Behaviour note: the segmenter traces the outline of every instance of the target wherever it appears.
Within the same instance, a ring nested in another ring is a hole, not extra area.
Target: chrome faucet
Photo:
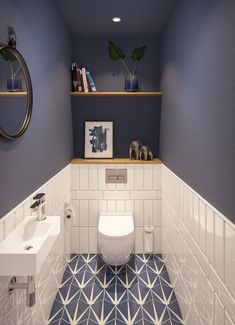
[[[46,219],[45,210],[45,193],[38,193],[34,198],[33,196],[33,200],[37,200],[29,207],[32,209],[37,211],[37,220],[40,221]]]

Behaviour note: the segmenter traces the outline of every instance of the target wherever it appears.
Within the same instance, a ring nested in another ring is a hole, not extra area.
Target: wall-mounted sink
[[[25,218],[5,240],[0,243],[0,276],[8,275],[17,276],[35,276],[40,270],[55,241],[60,233],[60,216],[48,216],[44,221],[39,221],[34,217],[30,216]]]

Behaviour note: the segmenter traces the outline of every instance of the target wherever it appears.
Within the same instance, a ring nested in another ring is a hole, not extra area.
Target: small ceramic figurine
[[[140,149],[142,145],[141,141],[139,140],[136,140],[132,141],[132,142],[129,147],[129,155],[130,159],[136,160],[140,159]]]
[[[153,154],[150,147],[146,145],[142,145],[144,146],[141,146],[140,151],[140,159],[143,160],[153,160]]]

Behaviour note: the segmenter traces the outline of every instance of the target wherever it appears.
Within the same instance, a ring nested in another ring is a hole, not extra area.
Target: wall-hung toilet
[[[133,216],[130,214],[123,215],[119,214],[104,214],[100,215],[98,227],[98,238],[99,248],[105,262],[110,265],[122,265],[127,263],[132,252],[133,252],[134,242],[134,227]]]

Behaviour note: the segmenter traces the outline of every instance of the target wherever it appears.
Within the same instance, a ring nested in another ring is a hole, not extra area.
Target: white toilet
[[[98,238],[99,248],[105,262],[110,265],[122,265],[127,263],[133,250],[134,244],[134,227],[133,216],[130,214],[122,215],[124,214],[102,214],[99,219],[98,230]]]

